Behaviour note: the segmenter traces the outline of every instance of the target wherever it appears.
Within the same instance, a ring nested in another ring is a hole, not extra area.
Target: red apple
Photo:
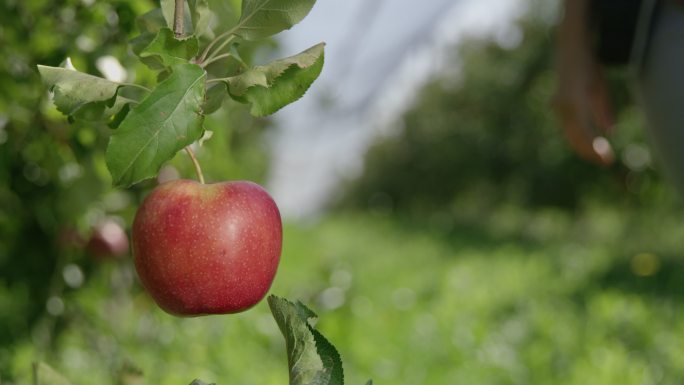
[[[189,180],[174,180],[160,185],[147,196],[136,214],[133,226],[133,251],[136,269],[143,285],[161,308],[174,315],[191,316],[240,312],[256,304],[265,296],[274,278],[280,258],[282,245],[282,227],[279,211],[274,201],[264,189],[255,183],[242,181],[202,184]]]
[[[102,258],[119,257],[129,252],[129,243],[127,234],[120,224],[113,219],[107,219],[95,226],[86,246],[86,250],[95,257]]]

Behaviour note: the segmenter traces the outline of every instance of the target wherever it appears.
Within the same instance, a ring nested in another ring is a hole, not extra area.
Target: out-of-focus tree
[[[94,228],[106,220],[127,227],[142,196],[156,181],[148,181],[128,190],[111,189],[111,176],[105,166],[104,151],[111,130],[102,122],[69,123],[54,107],[36,69],[37,64],[58,66],[68,57],[78,70],[100,76],[112,68],[123,71],[124,81],[152,82],[154,74],[127,51],[127,41],[137,35],[136,17],[156,6],[152,1],[121,0],[105,2],[86,0],[47,1],[43,0],[7,0],[0,3],[0,156],[0,375],[7,379],[7,364],[13,353],[11,345],[19,339],[32,338],[36,345],[49,348],[55,334],[67,320],[63,295],[78,288],[100,261],[89,257],[86,246]],[[257,142],[267,122],[250,118],[246,108],[234,104],[207,118],[204,126],[215,133],[197,152],[208,180],[249,178],[257,181],[263,178],[268,162],[264,147]],[[239,16],[239,1],[212,1],[212,8],[217,14],[217,25],[229,24]],[[194,175],[188,158],[178,156],[161,175],[176,177]],[[265,43],[242,45],[240,54],[248,61]],[[130,265],[130,258],[124,258],[122,263]]]
[[[573,209],[590,199],[607,203],[621,202],[636,203],[651,201],[668,189],[652,168],[649,151],[644,139],[640,114],[630,99],[626,71],[618,68],[609,74],[618,121],[613,140],[619,159],[613,168],[601,168],[582,161],[569,148],[551,110],[551,102],[555,89],[555,74],[553,70],[554,24],[530,6],[531,12],[517,21],[513,32],[522,36],[519,44],[512,46],[498,42],[494,37],[469,38],[454,48],[453,67],[458,69],[439,74],[420,91],[414,104],[385,136],[379,137],[366,156],[364,173],[357,179],[348,183],[342,206],[378,208],[382,211],[393,209],[404,212],[443,211],[453,207],[474,204],[487,206],[508,203],[529,207],[550,206]]]

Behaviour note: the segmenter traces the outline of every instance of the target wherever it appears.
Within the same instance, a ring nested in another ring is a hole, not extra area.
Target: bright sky
[[[459,41],[464,35],[491,34],[503,45],[516,45],[522,37],[510,22],[525,10],[523,0],[375,0],[319,0],[310,14],[301,24],[282,34],[283,54],[293,54],[322,41],[326,42],[326,61],[321,76],[301,100],[283,109],[275,115],[279,127],[271,138],[274,152],[269,188],[286,218],[305,218],[316,214],[336,190],[340,178],[352,176],[362,171],[363,155],[374,136],[411,103],[411,97],[430,74],[444,67],[446,47]]]

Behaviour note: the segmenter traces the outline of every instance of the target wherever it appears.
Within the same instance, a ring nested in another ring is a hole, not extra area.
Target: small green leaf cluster
[[[115,186],[127,187],[156,175],[163,164],[172,158],[178,151],[203,137],[203,117],[218,110],[226,96],[249,105],[253,116],[266,116],[302,97],[321,72],[324,59],[323,42],[296,55],[257,66],[250,66],[240,57],[238,48],[241,43],[266,38],[290,28],[302,20],[313,7],[315,0],[243,0],[240,17],[235,25],[218,34],[223,26],[212,26],[213,15],[206,0],[188,0],[184,5],[182,29],[187,35],[173,30],[175,0],[161,0],[161,6],[139,17],[136,23],[140,34],[130,42],[132,52],[150,69],[157,72],[158,83],[151,89],[135,84],[119,83],[77,71],[70,66],[60,67],[37,66],[42,78],[52,93],[55,106],[71,120],[106,121],[113,130],[106,152],[106,162]],[[238,64],[227,76],[213,77],[206,67],[216,67],[221,60],[231,60]]]
[[[300,302],[293,303],[285,299],[271,295],[267,300],[272,313],[285,339],[289,368],[290,385],[305,385],[309,384],[324,385],[343,385],[344,379],[341,359],[335,347],[319,332],[311,326],[310,320],[317,318],[316,314]]]

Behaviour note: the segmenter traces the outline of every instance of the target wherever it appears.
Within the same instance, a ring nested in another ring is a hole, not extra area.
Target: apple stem
[[[184,12],[185,0],[175,0],[174,19],[174,23],[173,27],[174,31],[175,38],[181,38],[184,33]],[[197,159],[193,151],[190,146],[186,146],[185,149],[190,158],[193,164],[198,178],[201,184],[205,183],[204,177],[201,168]]]
[[[205,182],[203,174],[199,163],[193,151],[190,146],[186,146],[185,149],[187,153],[191,159],[195,169],[198,178],[201,184],[205,184]]]

